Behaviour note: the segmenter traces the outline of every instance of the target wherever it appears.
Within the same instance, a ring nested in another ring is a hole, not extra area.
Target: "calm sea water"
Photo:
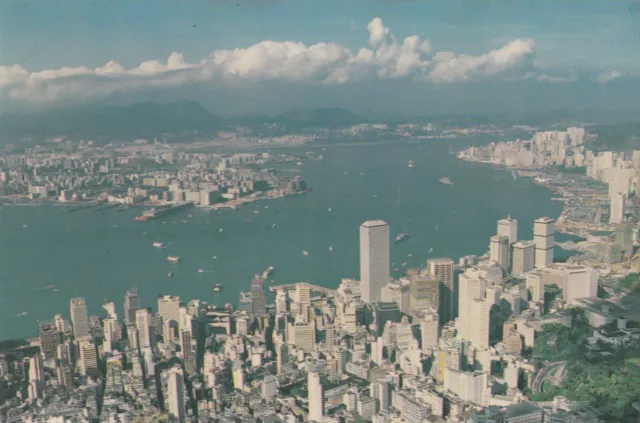
[[[531,240],[533,219],[542,216],[558,217],[562,204],[550,201],[550,192],[525,178],[513,179],[512,174],[486,165],[461,162],[448,152],[450,141],[433,141],[426,143],[400,143],[371,145],[329,146],[322,152],[318,146],[314,151],[325,156],[323,161],[305,161],[300,170],[313,191],[307,194],[257,203],[236,210],[210,211],[197,209],[149,222],[133,221],[140,209],[121,212],[84,210],[68,213],[60,206],[5,206],[0,209],[0,339],[36,336],[38,320],[50,320],[56,312],[69,317],[69,298],[82,295],[87,301],[90,314],[103,315],[102,305],[105,299],[113,300],[120,309],[125,291],[135,285],[139,290],[143,305],[156,307],[158,293],[179,295],[184,302],[196,298],[222,305],[228,302],[236,303],[240,290],[249,290],[251,277],[272,265],[277,269],[272,278],[278,283],[308,282],[336,288],[342,278],[359,276],[358,245],[358,227],[363,220],[384,219],[390,223],[392,238],[402,231],[410,232],[410,239],[391,247],[392,263],[418,266],[430,257],[458,257],[469,254],[481,254],[487,250],[489,237],[496,233],[496,220],[510,215],[519,220],[519,237]],[[288,154],[301,154],[313,148],[281,150]],[[216,282],[224,285],[223,293],[214,295],[212,289]],[[167,263],[167,255],[181,256],[180,264]],[[153,241],[164,242],[166,249],[152,248]],[[452,142],[456,150],[473,141]],[[437,182],[443,176],[449,177],[453,186]],[[407,160],[416,161],[416,169],[407,168]]]

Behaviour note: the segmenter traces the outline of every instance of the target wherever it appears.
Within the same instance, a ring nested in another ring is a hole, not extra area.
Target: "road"
[[[533,394],[542,392],[542,385],[545,380],[548,380],[551,384],[555,386],[560,385],[563,379],[564,379],[567,361],[560,361],[551,363],[539,370],[533,382],[532,386],[532,390]]]

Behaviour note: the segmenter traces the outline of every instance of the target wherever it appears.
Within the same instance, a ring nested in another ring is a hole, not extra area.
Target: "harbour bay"
[[[86,298],[90,314],[103,315],[101,305],[106,298],[121,306],[125,290],[138,286],[143,306],[153,305],[159,293],[179,295],[184,302],[196,298],[220,305],[237,302],[239,291],[249,289],[251,277],[273,265],[276,270],[271,277],[277,284],[305,281],[332,288],[337,287],[342,278],[359,276],[358,247],[358,226],[363,220],[384,219],[391,225],[392,237],[403,231],[411,234],[407,240],[391,246],[391,261],[400,269],[418,266],[431,257],[457,257],[486,252],[490,235],[496,234],[495,221],[509,215],[519,220],[519,237],[531,239],[533,218],[544,216],[558,217],[562,204],[551,201],[551,193],[526,178],[514,179],[510,173],[485,165],[459,161],[448,152],[450,143],[455,151],[479,140],[467,139],[462,140],[327,146],[286,149],[287,155],[314,151],[325,156],[322,161],[306,160],[299,169],[312,191],[307,194],[254,203],[235,210],[212,211],[197,208],[148,222],[134,221],[141,209],[122,211],[85,209],[70,213],[60,206],[3,206],[0,210],[0,339],[37,335],[37,321],[50,320],[55,313],[63,312],[68,319],[69,298],[80,296]],[[222,292],[214,295],[213,288],[217,282],[223,285]],[[180,256],[178,264],[166,261],[169,255]],[[453,185],[439,183],[441,177],[448,177]],[[163,242],[164,248],[153,248],[153,241]],[[413,170],[406,165],[409,160],[416,162]]]

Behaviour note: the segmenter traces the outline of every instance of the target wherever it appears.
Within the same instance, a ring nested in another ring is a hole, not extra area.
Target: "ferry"
[[[410,168],[414,168],[415,166],[415,162],[413,160],[409,160],[408,163],[408,167]]]
[[[216,293],[220,293],[222,290],[222,285],[220,284],[215,284],[213,291]]]
[[[402,232],[396,237],[394,242],[397,243],[401,242],[402,241],[407,239],[410,235],[411,234]]]
[[[309,254],[309,252],[305,250],[304,249],[303,254],[306,256],[310,255]]]
[[[453,185],[453,184],[448,177],[441,177],[439,180],[440,183],[447,185]]]
[[[163,243],[158,241],[154,242],[153,243],[153,247],[159,248],[163,248]]]
[[[180,260],[181,259],[177,256],[168,256],[167,259],[169,262],[178,263]]]
[[[204,273],[204,270],[202,269],[198,269],[197,272],[200,273]]]

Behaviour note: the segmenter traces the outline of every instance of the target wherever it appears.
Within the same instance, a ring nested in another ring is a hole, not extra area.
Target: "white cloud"
[[[489,77],[499,75],[518,68],[531,68],[535,53],[533,40],[529,39],[523,40],[518,39],[511,41],[501,48],[493,50],[488,53],[479,56],[461,55],[450,52],[438,52],[433,59],[435,63],[429,74],[429,79],[438,82],[452,82],[467,81],[479,77]]]
[[[366,77],[385,79],[411,77],[436,83],[459,82],[502,75],[523,74],[534,71],[534,42],[530,40],[512,40],[502,47],[478,56],[441,52],[431,54],[430,42],[412,34],[399,42],[379,17],[368,23],[369,45],[354,52],[336,43],[319,43],[308,46],[299,42],[289,41],[281,42],[266,40],[246,48],[216,50],[198,63],[187,63],[181,53],[173,52],[166,61],[147,61],[134,68],[126,69],[118,62],[112,61],[96,68],[82,66],[30,72],[18,65],[0,66],[0,97],[36,102],[47,102],[59,99],[81,99],[107,95],[120,91],[167,87],[185,84],[206,82],[283,80],[323,84],[343,84]]]
[[[612,71],[606,71],[599,74],[597,79],[600,83],[604,84],[609,82],[615,79],[622,77],[622,75],[619,71],[615,70],[610,70]]]

